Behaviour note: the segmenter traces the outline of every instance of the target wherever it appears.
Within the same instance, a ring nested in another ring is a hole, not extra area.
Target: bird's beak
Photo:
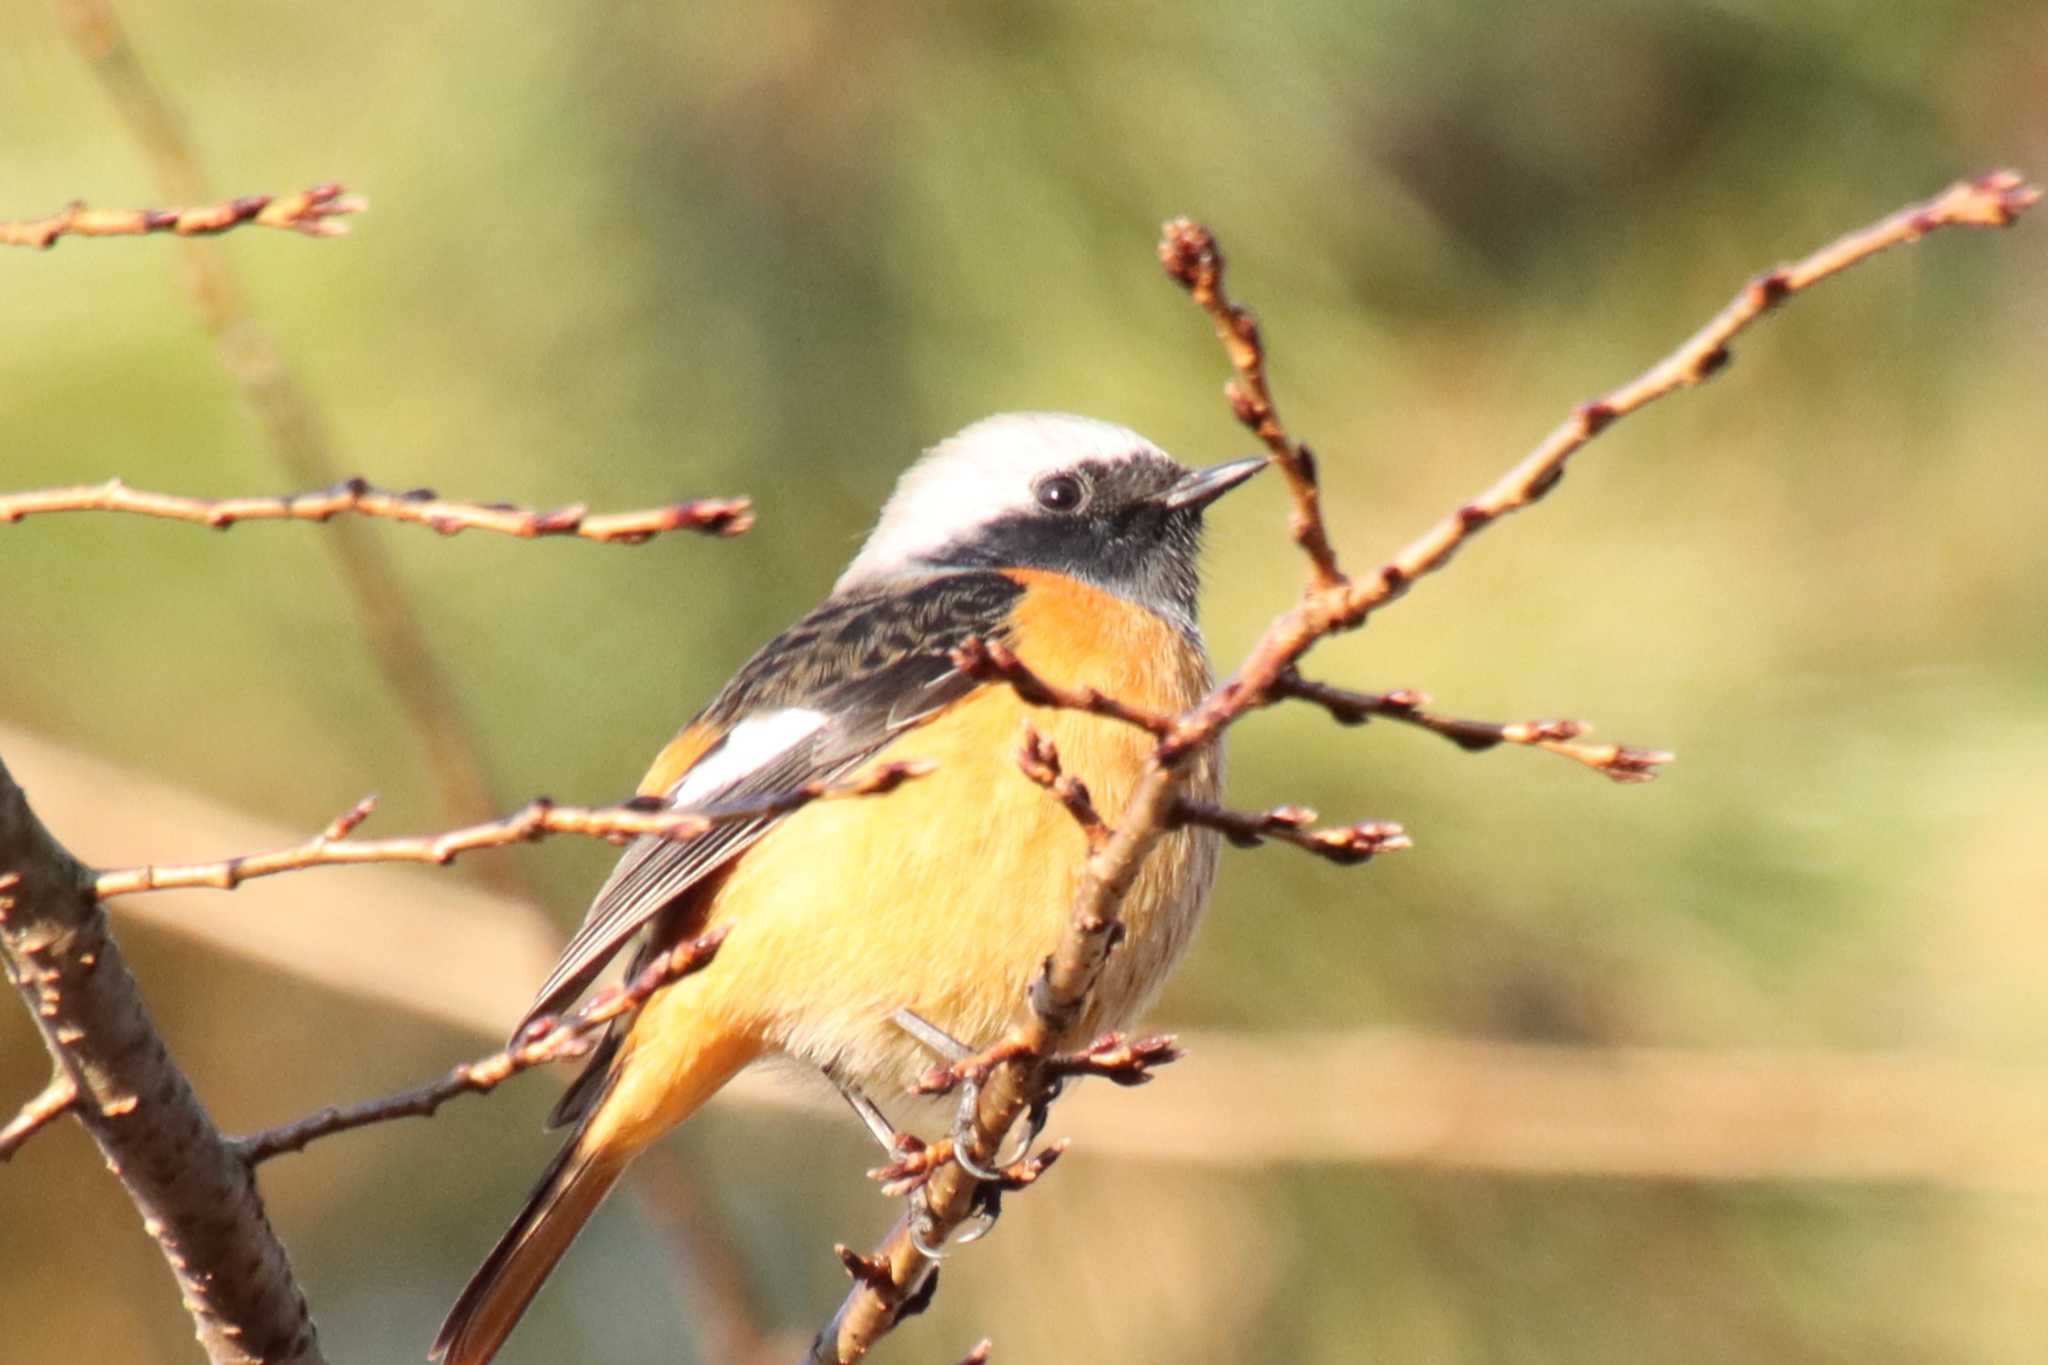
[[[1261,455],[1237,460],[1190,472],[1168,488],[1160,501],[1170,510],[1203,508],[1257,473],[1268,464],[1267,456]]]

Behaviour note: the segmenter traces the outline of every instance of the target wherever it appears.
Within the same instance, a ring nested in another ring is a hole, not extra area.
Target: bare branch
[[[656,991],[704,968],[714,959],[731,926],[721,927],[660,954],[627,984],[600,992],[565,1020],[543,1017],[534,1021],[519,1042],[479,1060],[457,1066],[448,1075],[412,1090],[347,1107],[329,1107],[305,1118],[232,1141],[235,1149],[251,1166],[287,1152],[295,1152],[324,1137],[404,1117],[428,1117],[457,1095],[488,1093],[510,1077],[540,1065],[584,1055],[610,1023],[642,1007]]]
[[[25,1104],[13,1120],[0,1129],[0,1163],[4,1163],[34,1135],[55,1120],[71,1110],[77,1098],[76,1084],[67,1073],[60,1071],[54,1074],[43,1090]]]
[[[130,513],[205,525],[224,530],[239,522],[287,520],[325,522],[341,512],[420,525],[449,536],[471,528],[524,538],[570,535],[605,543],[639,544],[665,532],[687,529],[723,536],[741,534],[754,524],[750,504],[746,498],[696,499],[638,511],[593,516],[580,504],[543,512],[501,503],[479,503],[443,500],[428,488],[397,492],[377,488],[360,478],[350,478],[323,490],[289,495],[209,499],[131,489],[118,478],[105,483],[0,495],[0,523],[18,522],[26,517],[60,512],[99,511]]]
[[[1176,802],[1170,819],[1174,826],[1201,826],[1219,831],[1236,847],[1257,847],[1269,838],[1284,842],[1343,866],[1368,862],[1378,854],[1409,849],[1412,843],[1401,826],[1391,822],[1369,822],[1318,830],[1309,828],[1317,818],[1314,810],[1294,804],[1259,812],[1247,812],[1183,798]]]
[[[139,210],[97,210],[75,201],[53,215],[37,220],[0,222],[0,245],[47,249],[63,236],[98,237],[167,233],[184,237],[218,234],[243,225],[291,230],[314,237],[346,236],[348,225],[335,219],[367,209],[366,199],[344,193],[344,185],[330,182],[292,195],[251,195],[183,209]]]
[[[92,892],[92,877],[43,827],[4,765],[0,763],[0,962],[21,994],[54,1062],[78,1091],[70,1110],[95,1141],[135,1204],[176,1279],[204,1350],[217,1365],[318,1365],[323,1359],[317,1332],[282,1245],[271,1228],[251,1173],[214,1126],[144,1007],[138,986]]]
[[[1050,682],[1022,661],[1008,646],[998,641],[970,637],[952,651],[952,662],[967,675],[981,680],[1006,682],[1027,705],[1045,708],[1073,710],[1124,722],[1159,737],[1171,733],[1174,719],[1106,695],[1093,687],[1069,688]]]
[[[1660,766],[1675,760],[1669,751],[1577,742],[1592,727],[1576,720],[1544,720],[1506,723],[1483,722],[1444,716],[1424,709],[1431,699],[1419,690],[1401,689],[1378,694],[1349,691],[1306,679],[1291,671],[1277,680],[1271,691],[1273,699],[1300,699],[1320,706],[1342,725],[1358,725],[1375,716],[1413,725],[1444,737],[1469,752],[1480,752],[1505,744],[1527,746],[1561,755],[1623,783],[1647,782],[1657,777]]]
[[[984,1167],[1022,1114],[1048,1101],[1052,1081],[1045,1066],[1060,1038],[1078,1022],[1108,954],[1120,938],[1119,909],[1145,858],[1184,807],[1179,793],[1196,756],[1248,710],[1270,703],[1278,684],[1312,646],[1332,633],[1357,628],[1422,576],[1442,567],[1468,538],[1554,487],[1570,454],[1621,416],[1711,373],[1726,361],[1728,341],[1782,299],[1874,254],[1946,226],[2005,226],[2040,197],[2016,177],[2002,171],[1965,182],[1753,282],[1707,326],[1642,377],[1577,410],[1567,422],[1477,498],[1459,507],[1364,581],[1342,576],[1321,523],[1312,459],[1285,437],[1265,388],[1263,345],[1249,315],[1221,293],[1221,256],[1209,231],[1183,219],[1167,224],[1160,254],[1168,274],[1187,287],[1215,324],[1240,379],[1229,391],[1234,411],[1260,434],[1287,475],[1295,503],[1293,534],[1311,560],[1311,577],[1297,604],[1271,624],[1237,672],[1181,717],[1158,745],[1107,839],[1087,860],[1065,936],[1030,987],[1027,1010],[1000,1046],[1004,1056],[979,1089],[968,1155]],[[811,1361],[858,1361],[931,1286],[932,1263],[917,1244],[948,1237],[974,1213],[979,1184],[955,1161],[929,1176],[920,1227],[902,1218],[863,1265],[869,1268],[813,1343]]]
[[[470,851],[534,842],[551,835],[570,834],[620,842],[637,837],[691,839],[720,824],[784,814],[816,801],[881,795],[936,769],[930,760],[884,763],[853,779],[835,783],[817,781],[755,800],[694,809],[670,809],[654,798],[641,798],[613,807],[558,806],[545,796],[498,820],[435,835],[359,841],[348,837],[375,809],[376,797],[367,797],[310,840],[286,848],[200,864],[147,866],[98,873],[92,886],[98,899],[158,890],[198,887],[231,890],[251,879],[322,866],[404,862],[443,865]]]

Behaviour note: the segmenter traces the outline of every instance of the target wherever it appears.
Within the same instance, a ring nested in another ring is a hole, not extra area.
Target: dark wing
[[[722,735],[664,794],[672,806],[697,810],[748,804],[816,780],[836,781],[850,774],[903,731],[928,719],[981,684],[954,669],[949,652],[969,636],[998,639],[1021,586],[999,572],[971,571],[930,576],[834,596],[755,655],[694,722]],[[663,909],[786,817],[776,816],[725,823],[691,839],[640,838],[623,855],[517,1029],[515,1038],[539,1015],[558,1013],[585,989],[624,943]]]

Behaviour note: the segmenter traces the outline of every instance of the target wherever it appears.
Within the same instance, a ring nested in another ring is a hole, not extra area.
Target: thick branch
[[[78,201],[43,219],[0,222],[0,245],[51,248],[63,236],[95,237],[144,235],[162,232],[185,237],[218,234],[244,225],[291,230],[317,238],[347,235],[347,225],[334,219],[364,210],[368,205],[362,197],[345,194],[343,185],[331,183],[286,196],[250,195],[190,208],[151,210],[96,210]]]
[[[485,1058],[455,1067],[449,1074],[412,1090],[346,1107],[330,1107],[295,1122],[275,1127],[234,1141],[235,1150],[252,1166],[284,1153],[298,1151],[320,1138],[404,1117],[430,1117],[447,1101],[460,1095],[488,1093],[509,1078],[533,1067],[583,1055],[612,1022],[640,1008],[656,991],[710,964],[731,927],[724,926],[660,954],[628,983],[599,993],[566,1019],[539,1018],[528,1028],[522,1040]]]
[[[1312,460],[1285,439],[1264,388],[1264,356],[1257,329],[1221,292],[1222,258],[1209,231],[1183,219],[1167,224],[1160,254],[1167,271],[1209,312],[1241,378],[1230,395],[1240,418],[1254,423],[1288,477],[1295,502],[1294,533],[1313,565],[1310,580],[1297,604],[1271,624],[1237,673],[1177,720],[1148,762],[1110,836],[1087,860],[1066,934],[1030,989],[1028,1009],[998,1049],[1004,1056],[979,1090],[968,1156],[985,1167],[1018,1117],[1049,1100],[1052,1081],[1046,1063],[1083,1011],[1104,962],[1120,936],[1119,909],[1145,858],[1182,808],[1180,789],[1197,756],[1248,710],[1268,703],[1302,656],[1324,636],[1361,626],[1372,613],[1402,595],[1415,578],[1442,567],[1465,541],[1506,513],[1530,504],[1556,484],[1568,456],[1620,416],[1710,374],[1726,361],[1729,340],[1783,298],[1891,246],[1915,240],[1938,227],[2007,225],[2040,195],[2003,172],[1969,180],[1753,282],[1705,328],[1640,378],[1575,411],[1573,417],[1479,497],[1450,514],[1367,580],[1349,581],[1338,570],[1320,521]],[[872,1257],[854,1258],[866,1269],[811,1347],[812,1362],[850,1362],[860,1359],[928,1289],[933,1268],[917,1240],[947,1237],[973,1213],[979,1184],[955,1162],[935,1171],[926,1187],[927,1221],[917,1230],[901,1219]]]
[[[469,851],[537,841],[555,833],[588,836],[619,842],[635,837],[693,838],[720,824],[786,813],[816,801],[880,795],[935,770],[930,760],[885,763],[852,780],[836,783],[817,781],[754,800],[696,809],[673,809],[647,797],[614,807],[563,807],[542,796],[502,819],[434,835],[356,841],[348,836],[375,810],[375,797],[367,797],[310,840],[286,848],[200,864],[147,866],[98,873],[91,884],[98,899],[149,891],[198,887],[231,890],[251,879],[322,866],[404,862],[442,865]]]
[[[219,1363],[294,1362],[310,1365],[323,1359],[315,1328],[283,1247],[272,1231],[249,1168],[222,1137],[158,1035],[94,894],[91,875],[42,828],[5,766],[0,764],[0,952],[55,1061],[78,1091],[73,1110],[123,1182],[171,1268],[209,1359]]]
[[[376,488],[360,478],[350,478],[323,490],[289,495],[209,499],[131,489],[117,478],[106,483],[0,495],[0,523],[18,522],[28,516],[81,511],[123,512],[200,524],[223,530],[243,521],[293,520],[324,522],[342,512],[421,525],[448,536],[471,528],[524,538],[571,535],[604,543],[639,544],[665,532],[685,529],[725,536],[740,534],[753,525],[750,503],[746,498],[695,499],[637,511],[593,516],[580,504],[543,512],[500,503],[489,504],[443,500],[427,489],[394,492]]]
[[[1498,723],[1448,717],[1425,710],[1430,698],[1417,690],[1403,689],[1378,694],[1349,691],[1285,673],[1271,689],[1272,699],[1296,698],[1320,706],[1341,724],[1356,726],[1376,716],[1416,726],[1444,737],[1469,752],[1480,752],[1505,744],[1527,746],[1562,755],[1624,784],[1654,780],[1661,765],[1672,762],[1675,756],[1667,751],[1578,742],[1592,727],[1576,720],[1550,720]]]

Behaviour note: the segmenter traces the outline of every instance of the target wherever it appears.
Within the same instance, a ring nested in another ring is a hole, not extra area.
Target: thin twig
[[[1299,805],[1283,806],[1260,812],[1247,812],[1183,798],[1176,802],[1170,820],[1175,827],[1196,826],[1218,830],[1236,847],[1255,848],[1269,838],[1284,842],[1343,866],[1365,863],[1378,854],[1406,850],[1413,845],[1400,824],[1389,822],[1366,822],[1324,829],[1309,829],[1317,817],[1315,811]]]
[[[1448,717],[1426,710],[1430,697],[1414,689],[1401,689],[1377,694],[1351,691],[1305,679],[1291,672],[1278,679],[1271,690],[1273,699],[1295,698],[1320,706],[1342,725],[1356,725],[1377,717],[1417,726],[1447,739],[1467,751],[1480,752],[1505,744],[1525,746],[1559,754],[1625,784],[1654,780],[1661,766],[1675,760],[1670,751],[1578,742],[1592,728],[1583,722],[1565,719],[1499,723]]]
[[[731,926],[723,926],[660,954],[627,984],[602,990],[566,1019],[536,1018],[519,1042],[479,1060],[459,1065],[444,1077],[408,1091],[346,1107],[330,1107],[296,1121],[232,1140],[235,1150],[251,1166],[287,1152],[295,1152],[324,1137],[405,1117],[428,1117],[457,1095],[488,1093],[509,1078],[537,1066],[584,1055],[610,1023],[641,1008],[655,992],[705,967],[714,959]]]
[[[145,866],[97,873],[93,891],[100,900],[142,892],[186,888],[233,889],[252,879],[322,866],[404,862],[441,865],[471,851],[537,841],[550,835],[569,834],[622,842],[630,838],[653,837],[681,840],[696,837],[717,825],[784,814],[816,801],[881,795],[936,769],[930,760],[885,763],[854,779],[836,783],[817,781],[750,801],[682,809],[663,807],[656,798],[640,798],[612,807],[560,806],[543,796],[501,819],[433,835],[357,841],[348,836],[375,810],[376,798],[368,796],[311,839],[285,848],[198,864]]]
[[[1057,1080],[1088,1076],[1102,1078],[1125,1088],[1149,1083],[1155,1069],[1179,1060],[1185,1055],[1173,1035],[1154,1035],[1131,1040],[1110,1032],[1082,1049],[1053,1055],[1044,1060],[1046,1075]],[[998,1066],[1024,1055],[1021,1046],[1012,1040],[960,1061],[928,1069],[913,1087],[914,1093],[931,1096],[949,1095],[961,1084],[983,1084]]]
[[[1224,390],[1237,418],[1266,445],[1273,463],[1280,468],[1291,495],[1290,533],[1310,560],[1312,588],[1335,588],[1345,582],[1321,514],[1317,469],[1312,452],[1289,437],[1273,401],[1266,373],[1266,358],[1257,323],[1250,310],[1232,302],[1223,288],[1224,258],[1212,233],[1204,226],[1182,217],[1165,224],[1158,250],[1167,274],[1186,288],[1195,302],[1208,314],[1237,374]]]
[[[1143,862],[1181,808],[1180,790],[1198,754],[1247,711],[1270,702],[1277,684],[1318,641],[1359,626],[1423,575],[1442,567],[1464,542],[1501,517],[1533,502],[1555,485],[1570,454],[1623,415],[1709,375],[1726,362],[1730,339],[1783,299],[1876,253],[1947,226],[2004,226],[2039,199],[2039,193],[2006,172],[1964,182],[1749,284],[1723,312],[1644,376],[1579,409],[1527,457],[1364,580],[1345,579],[1323,532],[1312,460],[1285,437],[1264,387],[1264,352],[1255,326],[1222,293],[1222,257],[1208,231],[1183,219],[1167,225],[1160,255],[1169,275],[1185,285],[1214,320],[1241,381],[1230,390],[1234,411],[1258,429],[1289,479],[1295,539],[1311,562],[1310,579],[1297,604],[1272,623],[1235,674],[1182,716],[1150,757],[1108,840],[1088,857],[1064,938],[1028,990],[1028,1008],[999,1047],[1005,1057],[979,1089],[968,1154],[984,1166],[1025,1111],[1047,1102],[1053,1084],[1045,1065],[1063,1034],[1081,1018],[1105,960],[1120,936],[1119,909]],[[952,1235],[975,1212],[979,1184],[955,1161],[932,1174],[918,1225],[901,1218],[871,1257],[855,1258],[867,1270],[814,1341],[809,1359],[817,1363],[859,1360],[931,1288],[932,1262],[918,1247]]]
[[[1104,694],[1093,687],[1070,688],[1049,681],[1021,660],[1014,651],[1002,642],[969,637],[950,653],[954,665],[974,679],[1005,682],[1025,704],[1045,708],[1073,710],[1123,722],[1161,738],[1171,732],[1175,719]]]
[[[13,1119],[0,1129],[0,1164],[8,1161],[21,1146],[42,1129],[71,1110],[78,1097],[76,1083],[67,1073],[60,1071],[54,1074],[43,1090],[25,1104]]]
[[[689,500],[632,512],[593,516],[580,504],[543,512],[504,504],[442,500],[429,488],[396,492],[377,488],[360,478],[350,478],[323,490],[287,495],[210,499],[132,489],[117,478],[104,483],[0,495],[0,524],[57,512],[98,511],[130,513],[205,525],[223,531],[239,522],[289,520],[324,522],[342,512],[421,525],[448,536],[471,528],[524,538],[570,535],[605,543],[640,544],[663,532],[688,529],[724,536],[742,533],[753,525],[750,504],[744,497]]]
[[[341,183],[327,183],[292,195],[251,195],[183,209],[95,210],[78,201],[43,219],[0,222],[0,245],[48,249],[64,236],[99,237],[166,233],[186,237],[218,234],[245,225],[289,230],[316,237],[346,236],[348,225],[335,219],[367,209],[365,198],[346,194]]]
[[[1083,832],[1090,853],[1098,850],[1107,840],[1111,833],[1094,805],[1089,789],[1080,779],[1064,773],[1057,747],[1052,740],[1035,729],[1027,729],[1024,744],[1018,755],[1018,765],[1027,778],[1047,791],[1064,806]]]

